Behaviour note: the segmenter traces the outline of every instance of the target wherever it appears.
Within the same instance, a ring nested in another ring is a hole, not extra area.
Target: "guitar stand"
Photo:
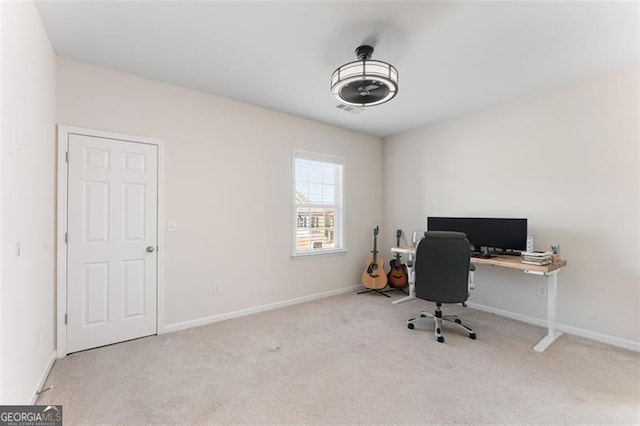
[[[369,289],[356,293],[359,294],[369,293],[371,292],[379,294],[388,298],[390,298],[390,296],[386,294],[385,295],[386,291],[384,291],[377,289]],[[388,289],[387,291],[389,291]]]
[[[403,294],[408,295],[409,293],[407,289],[408,285],[404,287],[395,288],[391,288],[381,291],[384,293],[386,293],[396,291],[402,292]]]

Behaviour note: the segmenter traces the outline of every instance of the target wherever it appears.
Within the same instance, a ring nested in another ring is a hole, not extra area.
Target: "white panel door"
[[[70,134],[68,142],[69,159],[68,174],[68,210],[67,347],[68,353],[149,335],[156,334],[157,298],[157,269],[158,153],[155,145],[89,136]]]

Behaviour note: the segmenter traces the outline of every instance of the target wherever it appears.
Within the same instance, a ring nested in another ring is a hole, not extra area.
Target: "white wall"
[[[382,222],[382,143],[379,139],[245,104],[60,58],[58,62],[58,90],[57,117],[59,123],[163,139],[166,144],[166,219],[177,219],[178,233],[166,233],[166,301],[165,324],[172,325],[356,285],[370,248],[372,227]],[[291,260],[292,208],[291,192],[292,152],[294,148],[346,157],[346,236],[347,254],[300,260]],[[222,293],[213,295],[213,281],[222,281]]]
[[[55,186],[55,76],[56,59],[35,7],[31,2],[2,2],[2,136],[0,156],[2,173],[1,270],[1,291],[2,295],[0,347],[1,359],[0,404],[26,404],[31,402],[53,357],[55,346],[54,308],[55,304],[54,260]],[[19,257],[16,248],[18,242],[21,247]]]
[[[558,89],[389,138],[384,142],[385,202],[385,228],[425,229],[427,216],[525,217],[529,218],[529,233],[534,236],[536,248],[543,249],[558,243],[569,264],[559,275],[558,321],[577,333],[629,347],[639,347],[640,337],[639,217],[639,190],[638,69],[633,68],[607,74]],[[537,296],[537,287],[545,283],[541,278],[482,266],[476,276],[476,288],[469,301],[526,317],[545,319],[547,299]]]

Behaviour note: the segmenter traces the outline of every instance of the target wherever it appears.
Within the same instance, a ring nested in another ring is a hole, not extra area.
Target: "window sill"
[[[319,257],[330,256],[343,255],[347,253],[347,249],[336,249],[334,250],[328,250],[316,252],[309,252],[293,254],[291,258],[295,260],[305,259]]]

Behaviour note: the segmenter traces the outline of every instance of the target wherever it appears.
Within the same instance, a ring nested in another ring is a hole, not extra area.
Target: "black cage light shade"
[[[398,73],[396,68],[389,63],[370,59],[374,50],[372,46],[364,45],[356,49],[358,60],[342,65],[334,71],[331,77],[331,89],[333,94],[340,103],[361,107],[365,107],[377,105],[387,102],[397,95],[398,87]]]

